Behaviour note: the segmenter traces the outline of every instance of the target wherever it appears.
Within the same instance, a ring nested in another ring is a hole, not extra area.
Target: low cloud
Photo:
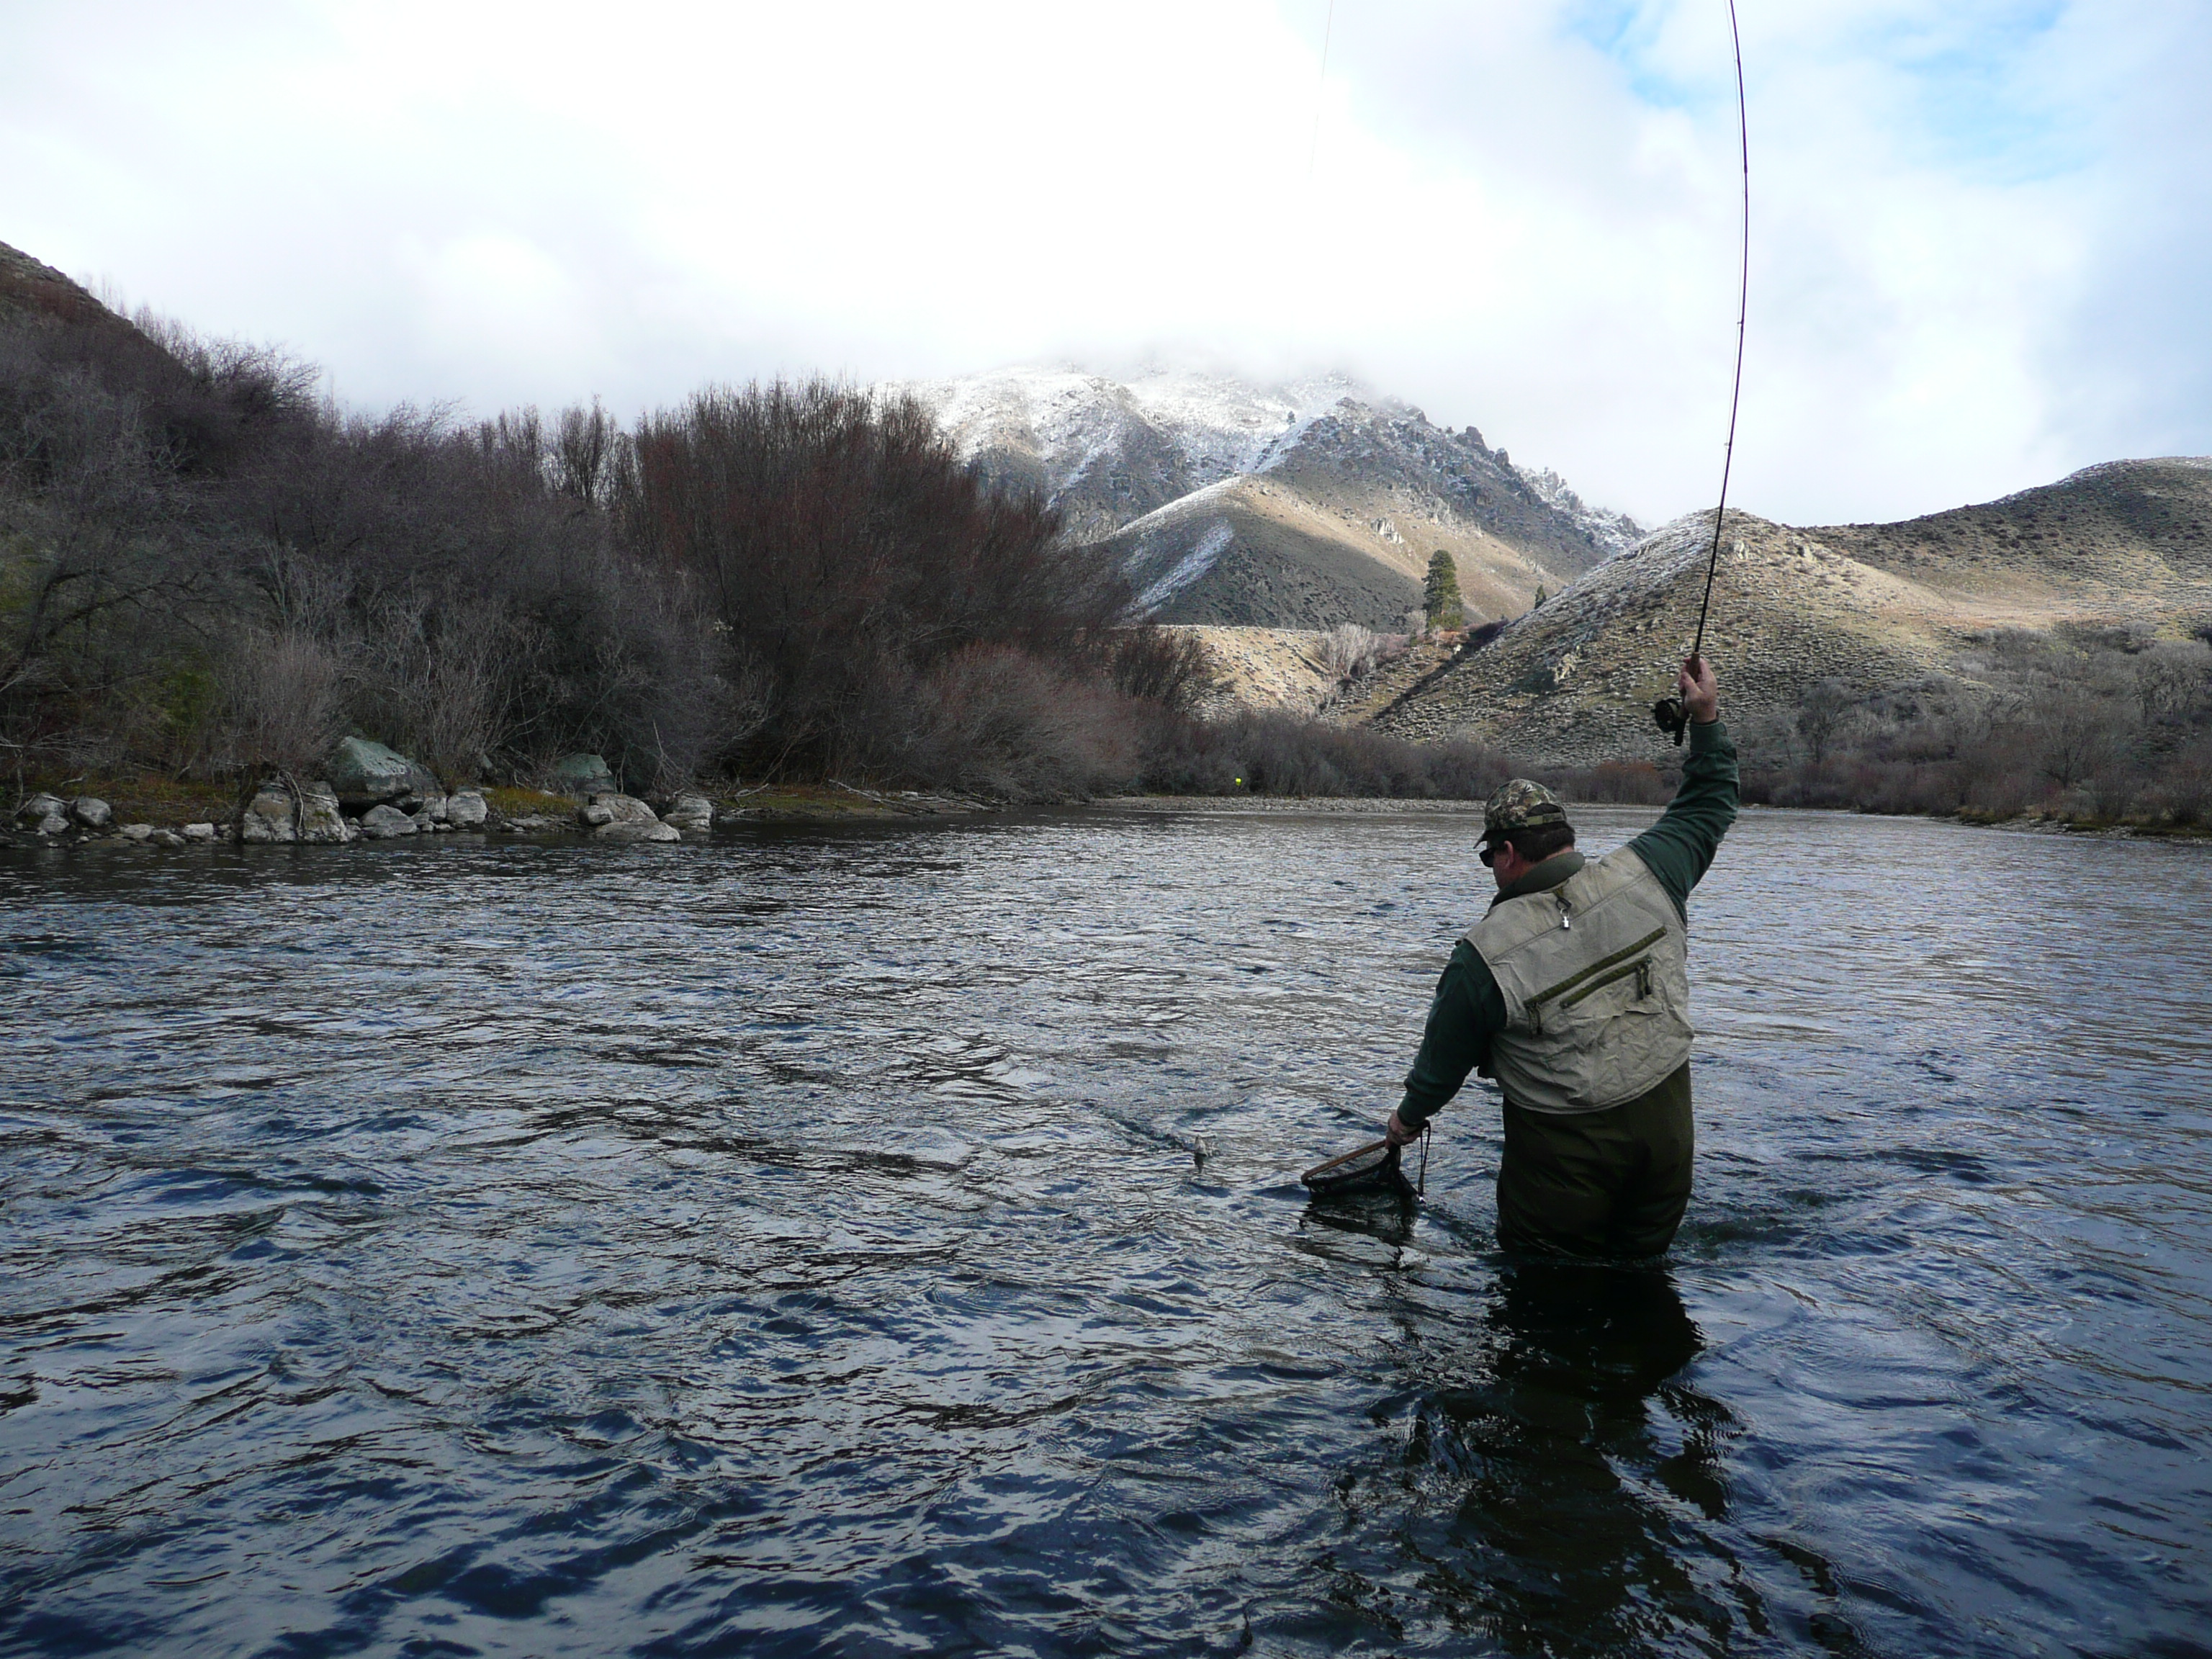
[[[1656,520],[1708,502],[1717,481],[1734,325],[1737,156],[1722,2],[1337,5],[1325,80],[1319,62],[1326,0],[1175,5],[592,9],[398,6],[19,9],[0,25],[0,238],[204,327],[284,343],[326,366],[349,399],[558,404],[599,394],[623,411],[672,401],[701,381],[822,370],[859,376],[948,374],[1041,356],[1111,363],[1193,356],[1272,372],[1343,367],[1565,474],[1589,497]],[[1797,522],[1890,517],[2005,492],[2114,455],[2212,450],[2212,330],[2202,307],[2212,206],[2200,88],[2212,82],[2212,21],[2192,2],[1813,0],[1744,7],[1755,191],[1751,333],[1735,500]]]

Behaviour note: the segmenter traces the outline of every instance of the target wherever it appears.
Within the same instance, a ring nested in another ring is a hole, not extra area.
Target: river
[[[1309,1207],[1297,1170],[1370,1135],[1412,1055],[1434,977],[1487,886],[1459,815],[1093,812],[882,827],[751,829],[684,848],[516,844],[0,853],[0,1652],[32,1654],[2205,1654],[2212,1621],[2211,852],[1826,814],[1747,814],[1692,902],[1699,1189],[1663,1267],[1552,1268],[1500,1255],[1492,1240],[1498,1110],[1473,1088],[1442,1117],[1421,1212]],[[1589,848],[1614,846],[1651,812],[1580,813]]]

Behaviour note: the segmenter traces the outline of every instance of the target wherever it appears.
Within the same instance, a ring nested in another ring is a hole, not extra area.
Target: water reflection
[[[1664,1267],[1590,1264],[1504,1256],[1464,1355],[1464,1378],[1419,1391],[1404,1461],[1416,1478],[1455,1486],[1455,1501],[1438,1504],[1408,1541],[1424,1566],[1425,1589],[1439,1613],[1516,1653],[1611,1653],[1685,1631],[1701,1631],[1717,1642],[1771,1632],[1757,1592],[1740,1584],[1724,1596],[1692,1566],[1706,1547],[1684,1533],[1728,1518],[1730,1498],[1724,1451],[1733,1423],[1728,1407],[1680,1377],[1705,1345],[1672,1275]]]

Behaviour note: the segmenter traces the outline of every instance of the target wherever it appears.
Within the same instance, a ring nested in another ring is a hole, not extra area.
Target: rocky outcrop
[[[309,844],[343,844],[357,839],[360,832],[343,814],[340,801],[331,783],[319,780],[302,786],[297,810],[297,840]]]
[[[240,816],[239,840],[246,845],[289,843],[297,840],[294,801],[289,793],[279,787],[264,787],[253,796]]]
[[[708,797],[688,792],[666,800],[665,817],[650,804],[612,788],[594,790],[580,809],[544,795],[537,811],[496,811],[483,790],[468,788],[445,794],[417,763],[382,745],[352,738],[341,745],[331,769],[345,780],[269,778],[258,785],[229,821],[210,820],[176,826],[120,822],[109,803],[88,795],[69,799],[44,792],[24,799],[13,815],[14,827],[40,840],[178,848],[227,842],[249,846],[336,845],[457,832],[586,833],[604,841],[670,842],[711,830],[717,811]],[[572,777],[605,777],[606,769],[599,757],[583,756],[569,771]],[[403,786],[400,792],[362,807],[349,805],[366,794]]]

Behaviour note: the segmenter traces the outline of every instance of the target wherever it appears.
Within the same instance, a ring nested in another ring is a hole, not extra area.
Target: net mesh
[[[1399,1151],[1379,1140],[1327,1161],[1306,1171],[1300,1179],[1316,1195],[1375,1191],[1402,1192],[1409,1188],[1401,1170]]]

